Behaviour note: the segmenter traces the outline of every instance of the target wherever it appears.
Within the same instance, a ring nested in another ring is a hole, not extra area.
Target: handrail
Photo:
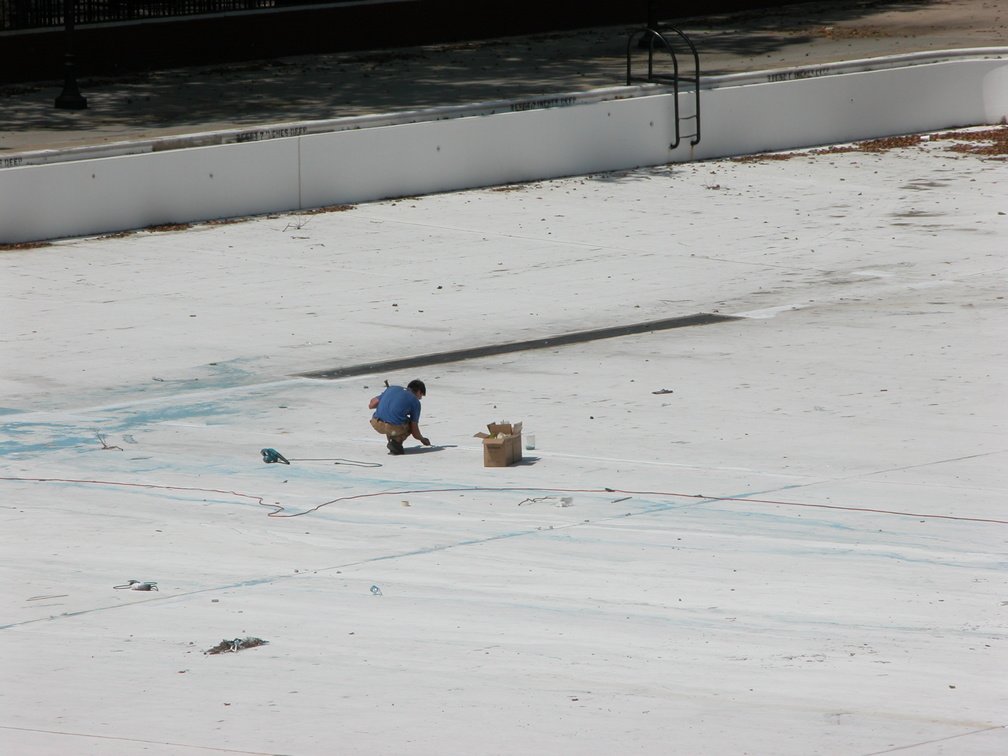
[[[663,34],[652,28],[647,28],[630,33],[627,44],[627,87],[632,84],[631,65],[631,51],[634,40],[638,38],[643,41],[645,34],[648,41],[648,81],[654,81],[653,64],[655,41],[658,40],[670,54],[673,64],[673,83],[675,134],[675,140],[670,149],[676,149],[681,141],[679,107],[679,84],[680,80],[678,59],[672,47]],[[699,56],[694,43],[680,30],[673,27],[667,28],[679,35],[688,46],[692,54],[695,74],[694,78],[685,78],[681,80],[693,82],[695,87],[695,116],[696,125],[695,134],[690,143],[693,147],[700,142],[701,135],[700,110],[700,71]]]

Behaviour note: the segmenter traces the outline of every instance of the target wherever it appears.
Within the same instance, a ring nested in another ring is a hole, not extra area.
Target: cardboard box
[[[474,436],[483,439],[484,461],[484,467],[504,467],[516,463],[522,459],[522,422],[514,424],[498,424],[492,423],[487,426],[489,432],[479,432]]]

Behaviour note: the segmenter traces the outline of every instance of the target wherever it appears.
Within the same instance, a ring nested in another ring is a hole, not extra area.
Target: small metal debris
[[[519,502],[518,506],[529,504],[547,503],[557,507],[564,508],[574,506],[574,498],[569,496],[560,497],[550,496],[544,496],[542,497],[531,497]]]
[[[134,580],[129,580],[126,584],[114,586],[114,589],[129,589],[139,591],[158,591],[157,583],[153,581],[146,582]]]
[[[232,640],[223,639],[220,644],[204,652],[206,654],[234,653],[244,649],[260,646],[268,644],[268,641],[253,637],[248,637],[244,639],[237,638]]]
[[[121,447],[113,445],[108,445],[104,435],[96,431],[95,434],[98,439],[102,445],[102,450],[115,450],[124,451]]]
[[[381,590],[378,586],[374,585],[372,585],[370,589],[371,593],[374,595],[378,596],[382,596],[383,594]]]

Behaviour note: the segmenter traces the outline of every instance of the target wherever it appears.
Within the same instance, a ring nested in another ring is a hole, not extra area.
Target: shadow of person
[[[432,445],[430,446],[417,446],[404,448],[404,454],[422,454],[441,451],[450,448],[457,448],[457,445]]]

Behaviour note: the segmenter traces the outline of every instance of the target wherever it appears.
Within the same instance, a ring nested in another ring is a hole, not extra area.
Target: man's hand
[[[421,440],[421,441],[424,446],[431,446],[431,442],[430,442],[429,438],[425,437],[424,436]]]

